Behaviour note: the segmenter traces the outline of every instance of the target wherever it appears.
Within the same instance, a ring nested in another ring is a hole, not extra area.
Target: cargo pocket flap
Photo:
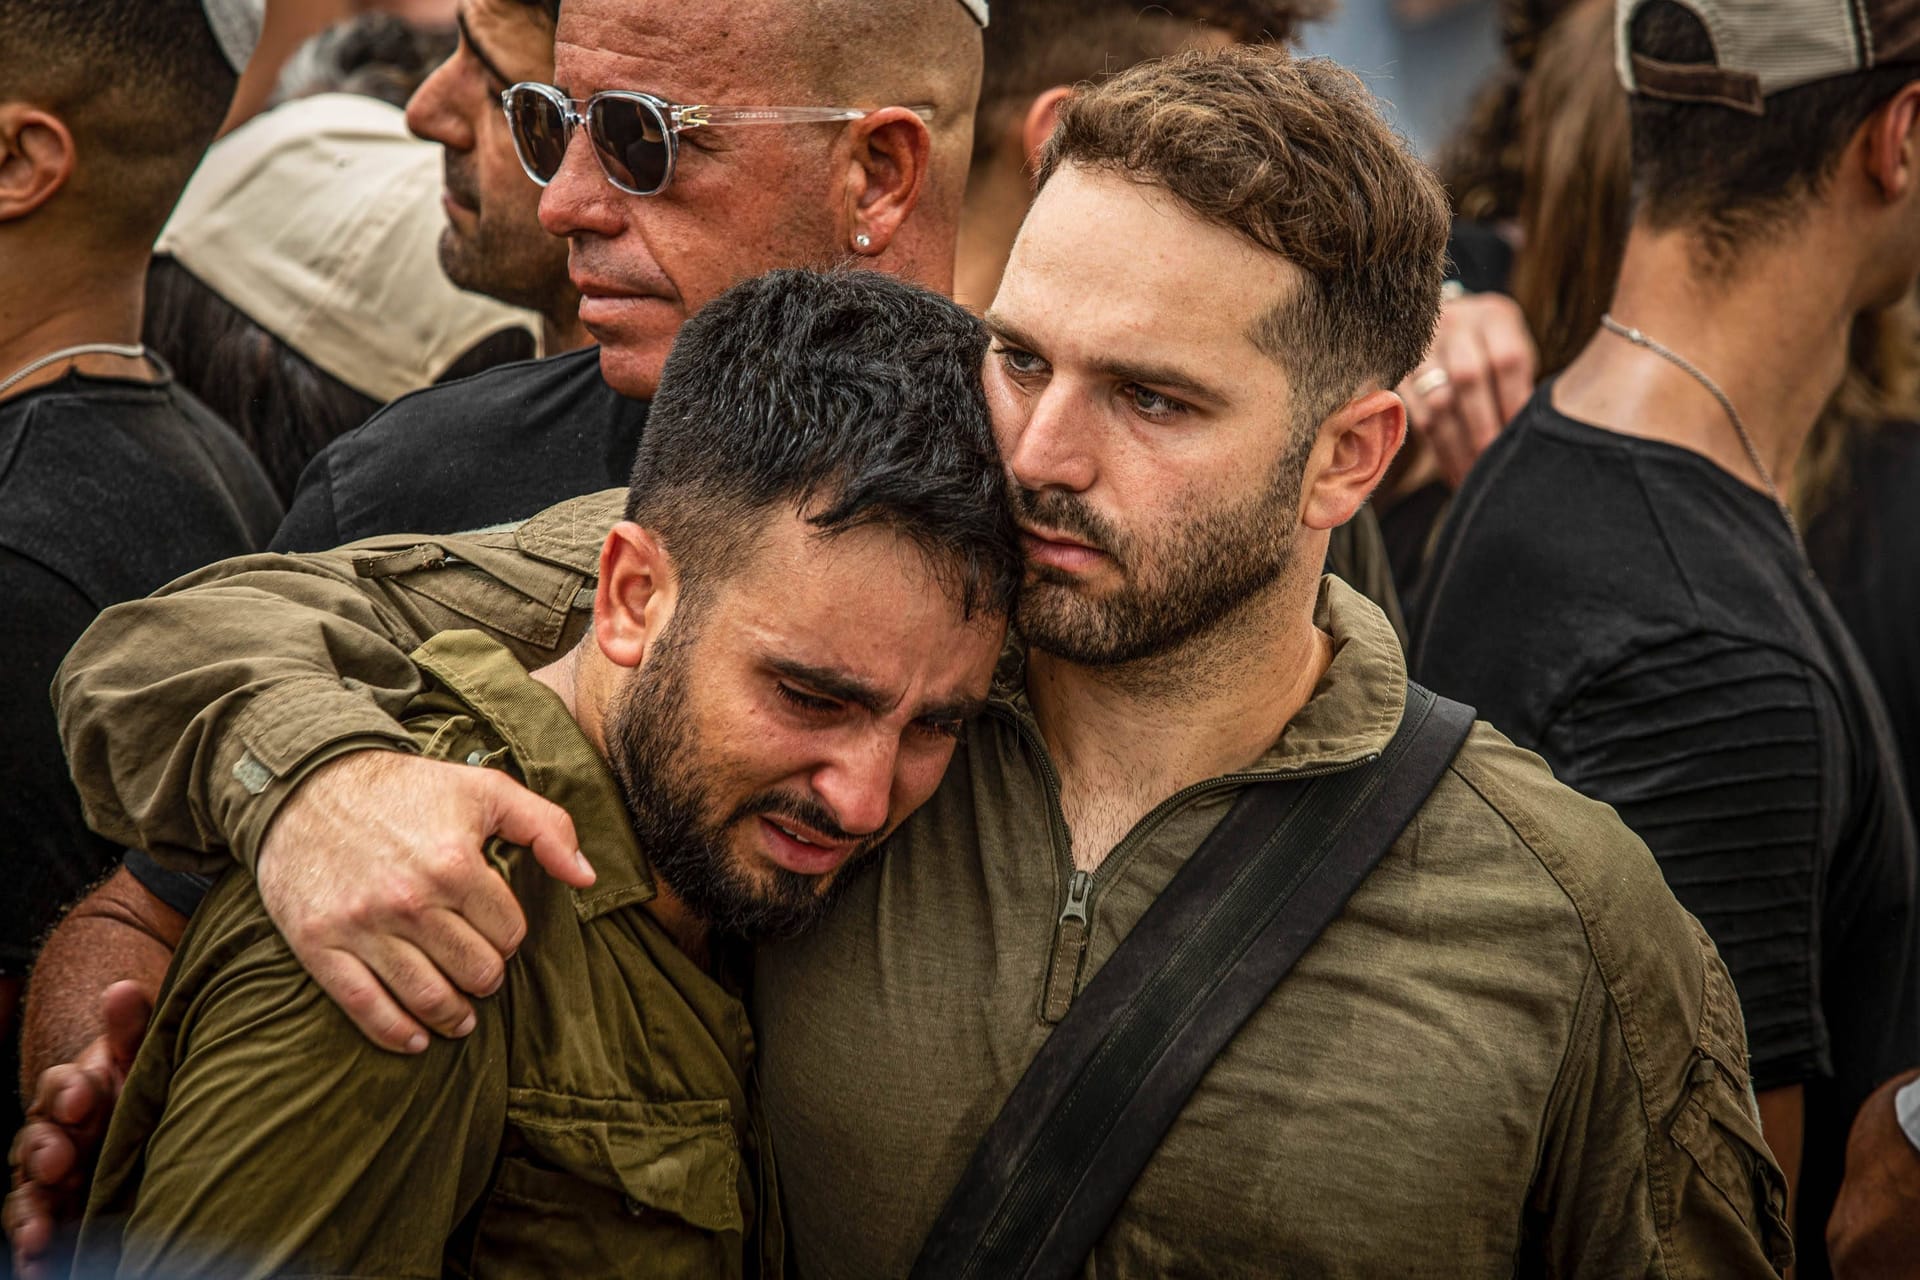
[[[741,1158],[727,1103],[720,1101],[641,1103],[567,1097],[516,1089],[509,1106],[509,1122],[539,1158],[624,1196],[630,1210],[652,1210],[674,1216],[705,1231],[745,1232],[739,1189]]]

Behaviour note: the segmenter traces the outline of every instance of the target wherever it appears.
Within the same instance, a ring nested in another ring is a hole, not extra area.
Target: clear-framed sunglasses
[[[519,161],[532,181],[545,187],[561,169],[575,127],[584,126],[600,165],[609,181],[619,190],[638,196],[656,195],[671,183],[677,158],[679,133],[703,127],[849,122],[863,118],[878,108],[679,105],[641,91],[612,90],[596,93],[582,102],[545,83],[521,82],[502,92],[501,99]],[[909,108],[924,119],[932,119],[933,107],[923,105]]]

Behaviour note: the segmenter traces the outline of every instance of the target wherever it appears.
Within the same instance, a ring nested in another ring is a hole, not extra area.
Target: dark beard
[[[1044,567],[1030,567],[1016,608],[1015,623],[1030,646],[1083,666],[1115,666],[1163,655],[1220,625],[1250,598],[1282,577],[1288,568],[1307,452],[1296,447],[1284,461],[1274,484],[1242,506],[1199,512],[1158,544],[1124,535],[1070,492],[1012,489],[1019,519],[1081,539],[1110,555],[1123,576],[1120,590],[1102,602],[1085,599],[1074,586],[1074,578]]]
[[[718,932],[749,939],[790,937],[814,925],[836,901],[859,864],[870,856],[880,837],[862,843],[838,870],[825,877],[805,875],[762,861],[758,878],[732,854],[729,834],[761,815],[788,817],[834,839],[850,839],[822,806],[809,798],[776,791],[760,792],[715,821],[713,794],[724,786],[724,775],[701,761],[686,705],[686,666],[693,639],[676,636],[686,620],[674,621],[610,711],[606,734],[608,762],[620,788],[636,838],[655,875],[697,916]]]

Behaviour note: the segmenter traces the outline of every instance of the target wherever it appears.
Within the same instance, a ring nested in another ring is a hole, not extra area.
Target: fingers
[[[311,959],[302,956],[302,963],[324,992],[338,1005],[364,1036],[375,1044],[395,1053],[423,1053],[429,1043],[426,1030],[404,1011],[365,963],[343,950],[329,948]]]
[[[6,1234],[11,1246],[15,1275],[23,1280],[42,1274],[37,1266],[51,1247],[53,1236],[53,1208],[45,1191],[29,1182],[14,1188],[6,1198],[3,1218]]]
[[[500,774],[487,775],[493,806],[491,831],[511,843],[527,847],[550,875],[576,888],[587,888],[593,883],[596,875],[580,850],[580,843],[569,815],[563,809]]]
[[[104,1041],[110,1066],[123,1074],[129,1069],[143,1039],[153,1008],[152,998],[138,981],[122,981],[111,984],[102,994],[101,1005],[105,1021]]]
[[[21,1179],[47,1187],[59,1186],[73,1175],[79,1167],[79,1154],[71,1136],[57,1124],[30,1118],[16,1139],[13,1163]]]

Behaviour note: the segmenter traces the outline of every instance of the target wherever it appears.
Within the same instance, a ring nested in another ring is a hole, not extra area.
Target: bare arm
[[[1804,1137],[1804,1086],[1794,1085],[1759,1091],[1756,1096],[1760,1111],[1763,1134],[1770,1149],[1786,1178],[1788,1195],[1787,1218],[1789,1222],[1797,1222],[1797,1196]]]
[[[156,997],[187,920],[146,889],[123,866],[73,908],[48,939],[37,959],[22,1032],[22,1094],[29,1097],[42,1073],[62,1063],[72,1063],[104,1029],[101,994],[116,981],[133,981],[150,1002]]]

